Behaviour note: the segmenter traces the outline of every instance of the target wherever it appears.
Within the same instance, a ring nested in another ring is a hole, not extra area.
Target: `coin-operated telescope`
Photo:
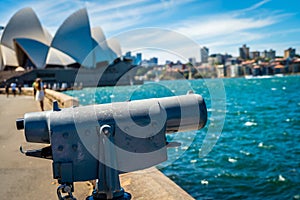
[[[155,165],[167,160],[167,147],[173,144],[168,142],[167,143],[165,134],[190,130],[197,130],[205,126],[207,119],[207,111],[205,103],[203,99],[200,95],[192,94],[186,95],[124,102],[59,109],[57,102],[53,102],[53,110],[44,112],[26,113],[24,117],[16,122],[18,130],[24,129],[26,141],[36,143],[46,143],[51,145],[37,150],[30,150],[25,152],[20,148],[22,152],[29,156],[44,158],[53,160],[53,176],[61,184],[58,188],[57,193],[59,199],[75,199],[72,194],[74,190],[73,183],[79,181],[98,180],[93,194],[86,199],[92,200],[105,199],[130,199],[131,195],[123,190],[120,185],[119,174],[147,168]]]

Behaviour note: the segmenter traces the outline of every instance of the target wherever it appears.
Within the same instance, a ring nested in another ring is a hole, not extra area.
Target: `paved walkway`
[[[18,118],[23,117],[25,112],[34,112],[39,111],[39,104],[30,96],[15,96],[17,97],[9,96],[9,99],[4,95],[0,95],[0,128],[1,126],[0,138],[0,199],[20,200],[57,199],[56,193],[57,183],[52,176],[52,161],[37,158],[27,157],[19,152],[20,145],[30,149],[40,148],[42,145],[34,144],[25,143],[25,138],[23,132],[16,129],[15,120]],[[75,185],[78,199],[81,199],[88,194],[89,190],[87,183],[82,183]]]
[[[15,123],[16,119],[24,116],[25,113],[39,111],[39,106],[37,102],[33,100],[33,96],[10,96],[7,99],[5,95],[0,95],[0,125],[1,129],[0,136],[0,199],[19,200],[33,200],[46,199],[57,200],[56,189],[58,185],[52,176],[52,161],[43,159],[28,157],[20,153],[19,146],[21,145],[28,149],[33,149],[40,148],[40,145],[26,143],[23,131],[17,131]],[[121,184],[125,191],[130,192],[133,200],[147,200],[154,199],[181,200],[183,199],[188,200],[192,198],[178,186],[155,168],[121,175]],[[75,183],[75,197],[79,200],[84,199],[91,191],[91,187],[87,181],[80,183]]]

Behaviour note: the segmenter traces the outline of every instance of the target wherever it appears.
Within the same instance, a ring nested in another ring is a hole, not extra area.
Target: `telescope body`
[[[27,142],[51,144],[51,154],[50,158],[53,159],[53,173],[54,177],[64,183],[70,183],[78,181],[94,180],[99,178],[99,162],[122,173],[133,171],[150,167],[160,163],[167,159],[166,143],[166,133],[178,132],[201,129],[205,126],[207,119],[207,111],[205,103],[203,99],[200,95],[192,94],[179,96],[131,101],[60,109],[56,106],[50,111],[30,113],[26,113],[23,120],[17,122],[18,130],[24,127],[25,137]],[[40,156],[45,158],[48,156]]]

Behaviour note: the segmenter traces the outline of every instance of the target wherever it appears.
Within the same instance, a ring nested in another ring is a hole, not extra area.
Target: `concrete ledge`
[[[56,100],[61,108],[65,108],[75,106],[79,106],[79,102],[78,99],[75,98],[62,93],[58,92],[48,89],[46,89],[45,92],[45,96],[47,103],[51,105],[52,107],[52,102]]]
[[[46,89],[45,92],[45,107],[51,109],[53,101],[57,101],[59,105],[60,108],[65,108],[75,106],[79,106],[79,102],[78,99],[62,93],[54,91],[55,90]],[[22,88],[22,95],[33,96],[33,88]],[[5,90],[4,88],[0,88],[0,94],[5,94]],[[10,95],[12,95],[12,92],[10,88]],[[18,94],[18,89],[17,92]]]
[[[120,176],[121,184],[125,191],[131,194],[134,200],[151,200],[155,199],[172,200],[190,200],[194,199],[186,192],[167,177],[157,169],[154,167],[148,169],[129,173],[123,174]]]

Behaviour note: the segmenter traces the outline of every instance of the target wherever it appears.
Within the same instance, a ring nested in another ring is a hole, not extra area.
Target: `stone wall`
[[[53,90],[47,89],[45,91],[45,107],[48,108],[52,108],[52,105],[53,101],[57,101],[60,108],[65,108],[75,106],[79,106],[79,102],[78,99],[75,98],[59,92]],[[33,96],[33,88],[22,88],[22,95]],[[4,88],[0,88],[0,94],[5,94],[5,90]],[[10,95],[12,95],[11,88],[10,90]],[[18,91],[17,92],[18,94]]]

